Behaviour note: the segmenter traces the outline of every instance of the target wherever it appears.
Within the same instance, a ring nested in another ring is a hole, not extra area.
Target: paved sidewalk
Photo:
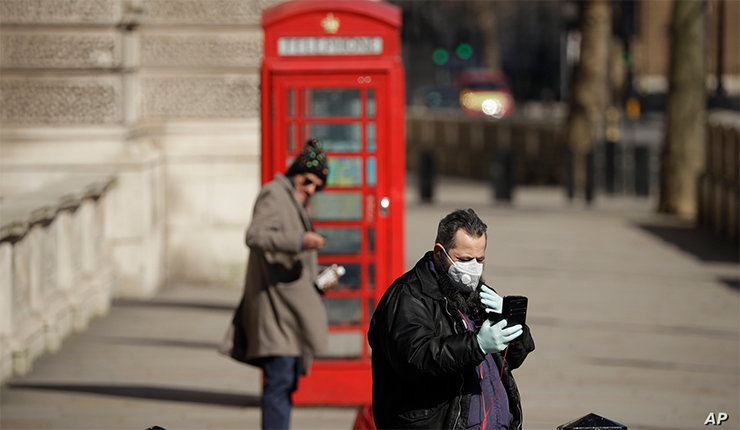
[[[559,425],[592,412],[636,429],[699,429],[710,412],[730,414],[722,428],[740,428],[740,311],[738,250],[702,235],[680,220],[653,215],[653,201],[644,199],[599,197],[591,209],[580,202],[569,203],[558,188],[518,188],[512,205],[494,205],[486,183],[447,179],[439,182],[435,205],[421,205],[412,182],[407,191],[406,267],[410,267],[432,245],[438,219],[455,208],[473,207],[490,227],[485,277],[501,294],[521,294],[530,297],[529,321],[537,348],[515,374],[522,394],[526,429],[554,429]],[[118,300],[107,318],[94,320],[87,331],[69,337],[58,354],[41,357],[28,377],[11,379],[0,391],[0,428],[99,429],[143,429],[156,424],[171,430],[259,428],[260,373],[214,353],[240,294],[240,290],[207,286],[173,285],[149,301]],[[293,429],[350,429],[355,418],[354,408],[295,408]]]

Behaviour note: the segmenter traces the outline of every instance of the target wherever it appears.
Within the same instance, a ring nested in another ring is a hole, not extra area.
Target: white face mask
[[[448,270],[448,277],[452,280],[454,285],[458,287],[461,291],[470,292],[475,291],[481,277],[483,270],[483,264],[474,259],[466,262],[454,261],[453,262],[444,247],[442,248],[450,262],[452,263]]]

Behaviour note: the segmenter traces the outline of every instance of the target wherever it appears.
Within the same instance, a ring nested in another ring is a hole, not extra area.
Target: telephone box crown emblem
[[[340,24],[339,19],[335,17],[332,13],[328,13],[328,15],[321,21],[321,25],[325,32],[330,34],[334,34],[338,31]]]

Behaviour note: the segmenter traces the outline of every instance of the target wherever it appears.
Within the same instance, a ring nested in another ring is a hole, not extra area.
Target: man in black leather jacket
[[[373,413],[377,428],[462,429],[521,429],[522,415],[520,396],[511,371],[519,367],[535,346],[527,325],[505,328],[505,322],[488,322],[488,315],[491,311],[501,319],[500,302],[492,307],[481,303],[481,288],[487,289],[489,298],[502,299],[480,281],[487,237],[486,226],[471,209],[454,211],[440,222],[433,251],[427,252],[415,267],[396,280],[388,289],[379,303],[371,322],[367,338],[372,348],[373,396]]]

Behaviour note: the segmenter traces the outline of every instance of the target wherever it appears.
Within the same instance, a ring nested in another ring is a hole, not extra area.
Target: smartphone
[[[505,296],[503,299],[503,307],[502,312],[503,318],[507,319],[507,328],[518,324],[524,325],[526,321],[526,314],[528,301],[527,297],[521,296]]]

